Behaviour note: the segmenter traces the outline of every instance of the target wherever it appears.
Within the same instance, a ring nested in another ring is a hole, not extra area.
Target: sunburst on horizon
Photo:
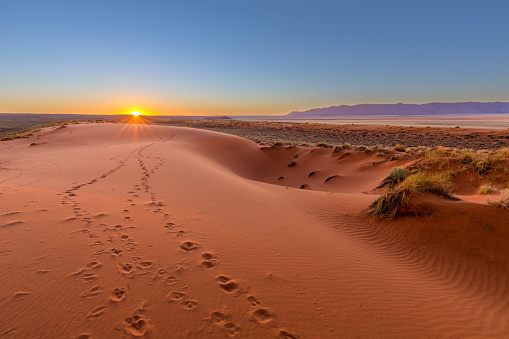
[[[142,115],[142,113],[138,111],[133,111],[128,114],[134,116],[138,116]]]

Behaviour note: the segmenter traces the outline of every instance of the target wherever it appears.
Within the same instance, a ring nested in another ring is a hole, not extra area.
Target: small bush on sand
[[[406,151],[406,147],[404,145],[398,144],[393,148],[397,151],[404,152]]]
[[[433,173],[419,172],[409,176],[401,183],[401,187],[406,190],[413,194],[419,192],[430,192],[446,198],[454,198],[451,194],[453,186],[450,181],[450,174],[441,172],[442,173]]]
[[[329,148],[333,147],[332,146],[326,143],[322,142],[321,142],[317,144],[317,147]]]
[[[407,204],[409,197],[419,192],[430,192],[446,198],[457,199],[451,195],[452,187],[452,183],[449,181],[450,177],[450,173],[432,173],[420,172],[408,176],[397,186],[389,190],[383,195],[374,201],[368,209],[367,214],[376,218],[386,218],[391,219],[395,217],[399,209]]]
[[[479,174],[485,174],[489,172],[491,170],[492,166],[491,167],[492,163],[489,154],[487,154],[482,158],[480,158],[476,161],[475,166]]]
[[[495,163],[499,162],[503,159],[505,159],[509,158],[509,148],[501,148],[503,149],[499,149],[495,154],[493,160]]]
[[[458,157],[458,163],[462,165],[468,165],[473,163],[474,159],[473,155],[472,154],[469,150],[465,149],[464,149]]]
[[[405,179],[407,176],[407,170],[399,167],[395,167],[390,171],[389,176],[392,180],[392,181],[396,183],[401,181]]]
[[[489,184],[485,184],[480,186],[477,192],[478,195],[487,195],[494,192],[495,190],[495,188]]]
[[[408,192],[400,188],[395,188],[397,189],[390,190],[383,195],[377,199],[371,204],[367,213],[370,216],[377,218],[384,218],[391,219],[395,217],[400,207],[404,206],[408,201]]]
[[[273,146],[284,146],[284,143],[282,141],[278,141],[274,143]]]

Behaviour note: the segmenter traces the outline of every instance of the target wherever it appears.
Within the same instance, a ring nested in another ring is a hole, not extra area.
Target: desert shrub
[[[443,173],[445,172],[435,173],[419,172],[406,177],[405,180],[401,183],[401,187],[411,193],[411,194],[419,192],[428,192],[436,194],[443,197],[450,198],[454,198],[451,194],[452,189],[453,185],[450,181],[450,173]]]
[[[326,143],[322,142],[321,142],[317,144],[317,147],[329,148],[333,147],[332,146]]]
[[[399,182],[403,180],[407,177],[407,170],[399,167],[395,167],[390,171],[389,176],[394,183]]]
[[[354,149],[357,151],[364,151],[368,148],[366,146],[362,145],[358,146]]]
[[[280,141],[278,141],[274,143],[273,146],[284,146],[284,142]]]
[[[464,149],[458,157],[458,163],[462,165],[465,165],[472,164],[474,160],[474,158],[472,154],[469,150],[465,149]]]
[[[385,154],[391,153],[391,150],[387,148],[381,147],[382,148],[378,148],[377,151],[378,151]]]
[[[368,215],[377,218],[384,218],[391,219],[395,217],[399,209],[403,206],[407,204],[408,200],[408,192],[400,188],[396,188],[387,192],[374,201],[370,206],[367,212]]]
[[[487,154],[482,158],[480,158],[476,161],[475,166],[479,174],[487,174],[492,167],[492,163],[489,154]]]
[[[432,173],[420,172],[408,176],[396,186],[390,189],[371,204],[367,212],[368,215],[377,218],[386,218],[391,219],[395,217],[399,209],[407,204],[409,197],[419,192],[430,192],[446,198],[458,200],[451,195],[453,184],[449,181],[451,173]]]
[[[495,190],[495,188],[489,184],[485,184],[480,186],[477,192],[478,195],[486,195],[494,192]]]
[[[393,148],[397,151],[404,152],[406,151],[406,147],[404,145],[398,144]]]
[[[499,149],[495,154],[493,160],[495,162],[499,162],[500,160],[509,158],[509,149],[507,148],[501,148],[503,149]]]

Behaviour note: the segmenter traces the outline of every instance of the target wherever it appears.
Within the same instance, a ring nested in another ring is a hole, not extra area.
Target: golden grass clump
[[[401,187],[406,190],[412,193],[423,192],[430,192],[446,198],[453,198],[451,194],[452,189],[453,185],[450,181],[451,173],[443,173],[445,172],[435,173],[419,172],[409,176],[401,183]]]
[[[473,163],[474,162],[474,158],[473,153],[466,149],[463,149],[461,153],[458,157],[458,163],[462,165],[469,165]]]
[[[478,158],[475,164],[476,169],[480,175],[485,174],[489,172],[489,171],[492,167],[492,162],[490,157],[489,154],[487,154],[482,158]]]
[[[458,199],[451,195],[453,185],[450,181],[450,173],[437,173],[419,172],[407,176],[400,184],[389,190],[383,195],[374,201],[368,209],[367,214],[376,218],[384,218],[391,219],[395,217],[400,208],[405,206],[408,202],[408,199],[413,195],[420,192],[430,192],[449,199]]]
[[[487,195],[494,192],[495,190],[495,188],[489,184],[485,184],[480,186],[477,192],[478,195]]]
[[[495,154],[493,160],[494,162],[498,162],[502,160],[503,159],[508,159],[509,157],[509,148],[501,148],[503,149],[499,149]]]
[[[406,147],[404,145],[398,144],[394,147],[395,150],[400,152],[404,152],[406,151]]]

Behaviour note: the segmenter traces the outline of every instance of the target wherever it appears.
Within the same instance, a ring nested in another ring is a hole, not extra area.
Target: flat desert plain
[[[509,272],[509,219],[507,210],[491,205],[466,188],[455,202],[430,194],[422,194],[412,202],[426,212],[404,215],[389,221],[370,218],[364,212],[378,196],[374,190],[395,166],[405,167],[416,159],[404,156],[396,160],[359,151],[301,146],[263,147],[247,139],[209,131],[179,127],[99,123],[43,128],[28,138],[0,142],[0,308],[2,316],[0,335],[6,338],[339,338],[437,338],[503,338],[509,336]]]

